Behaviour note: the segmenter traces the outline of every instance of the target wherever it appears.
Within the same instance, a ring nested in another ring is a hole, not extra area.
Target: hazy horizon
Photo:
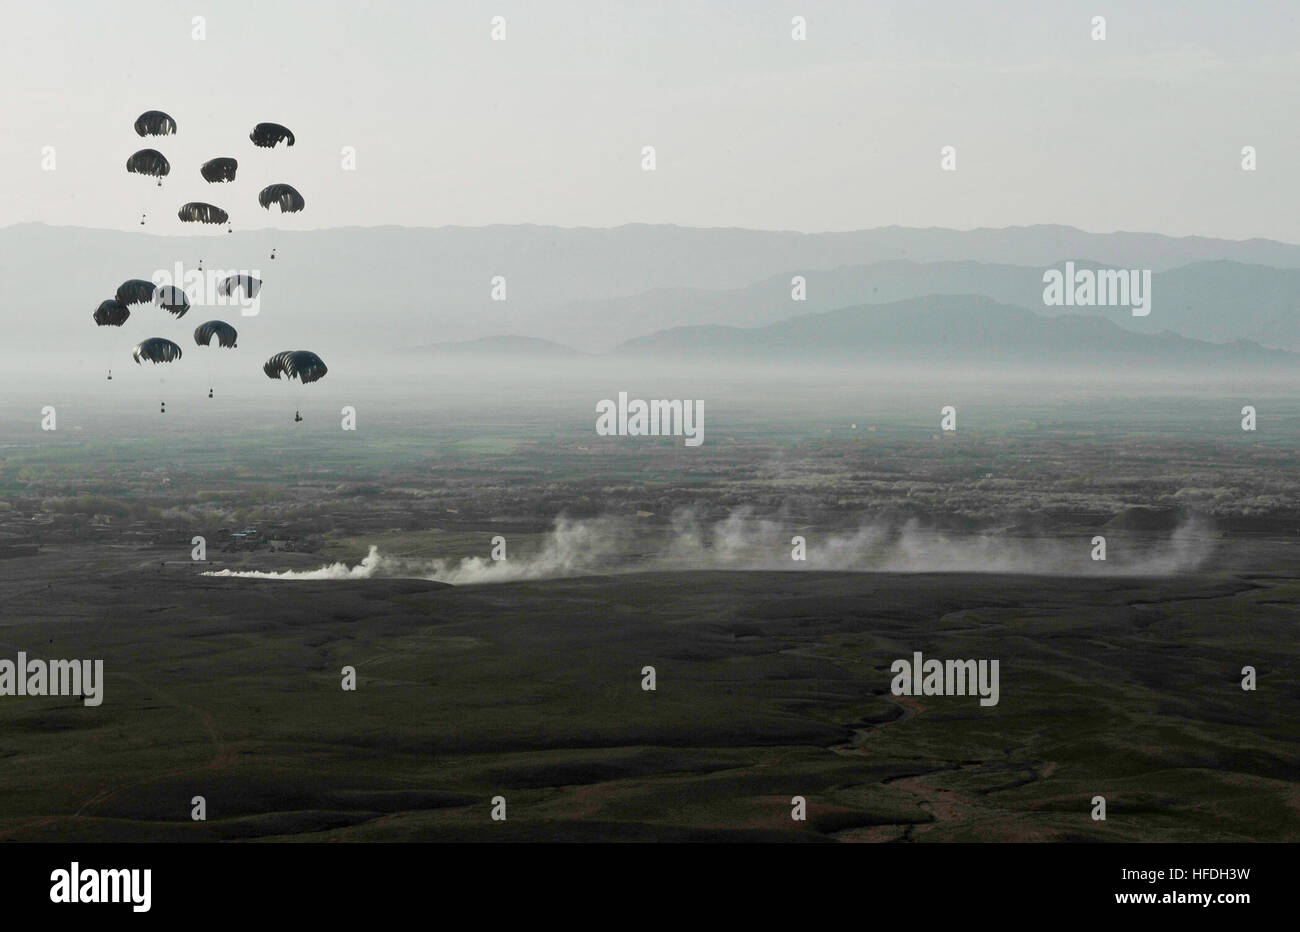
[[[835,229],[804,230],[757,226],[691,225],[667,221],[651,222],[632,220],[600,226],[574,225],[534,222],[501,222],[477,224],[407,224],[401,223],[347,224],[286,230],[275,225],[276,214],[265,226],[249,225],[236,231],[243,233],[270,233],[287,236],[296,233],[394,229],[431,231],[484,230],[499,228],[530,228],[578,232],[585,231],[601,232],[643,227],[710,232],[748,232],[810,236],[899,231],[917,232],[936,231],[955,233],[1000,232],[1040,229],[1059,229],[1094,236],[1150,236],[1178,240],[1201,240],[1237,243],[1267,242],[1300,247],[1300,232],[1295,240],[1263,236],[1232,237],[1203,234],[1171,234],[1155,229],[1093,229],[1066,223],[1041,222],[1000,226],[912,226],[893,224]],[[37,218],[0,224],[0,230],[23,226],[36,226],[100,232],[140,232],[137,227],[96,226],[73,223],[51,223]],[[174,238],[209,236],[216,238],[219,231],[206,231],[191,228],[165,233],[150,229],[140,235]]]
[[[877,4],[860,10],[824,1],[637,5],[573,0],[541,8],[523,4],[263,4],[217,1],[186,11],[160,1],[110,9],[3,3],[8,31],[23,38],[0,63],[0,78],[11,91],[0,148],[0,218],[126,230],[149,208],[153,229],[174,231],[176,205],[212,192],[196,175],[202,159],[234,154],[244,165],[235,184],[221,187],[238,228],[265,220],[252,197],[262,184],[292,179],[309,203],[290,227],[547,225],[602,228],[638,223],[769,230],[844,231],[894,225],[969,229],[1061,223],[1084,228],[1300,241],[1300,221],[1274,206],[1300,193],[1300,182],[1286,167],[1300,148],[1300,129],[1275,115],[1294,110],[1300,70],[1288,40],[1295,15],[1282,3],[1253,4],[1224,19],[1213,2],[1155,3],[1111,11],[1073,0],[1048,8],[1023,0],[987,12],[954,2]],[[154,107],[172,113],[181,132],[158,142],[175,166],[163,189],[122,171],[126,156],[150,143],[131,132],[136,115]],[[263,119],[285,123],[299,136],[293,149],[252,150],[247,131]],[[940,171],[942,147],[955,146],[957,171]],[[1241,171],[1243,145],[1258,152],[1257,171]],[[641,171],[642,146],[656,149],[655,171]],[[1091,38],[1096,15],[1107,16],[1105,40]],[[57,152],[57,170],[41,170],[46,145]],[[505,17],[505,40],[492,40],[494,16]],[[355,171],[341,168],[343,147],[355,149]],[[792,39],[795,15],[806,24],[806,39]],[[123,41],[143,55],[119,55]]]

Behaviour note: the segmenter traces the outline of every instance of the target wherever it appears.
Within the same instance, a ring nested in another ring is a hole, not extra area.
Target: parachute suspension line
[[[260,206],[269,212],[273,206],[278,207],[282,225],[285,221],[286,215],[300,213],[305,207],[305,199],[293,186],[286,183],[277,183],[268,186],[259,192],[258,199]],[[273,246],[270,256],[271,261],[276,258],[277,247]]]
[[[146,148],[136,152],[126,161],[126,172],[155,178],[155,193],[152,198],[146,197],[140,225],[145,225],[148,209],[156,204],[157,190],[163,187],[163,180],[170,172],[170,164],[164,155],[156,149]],[[137,123],[137,131],[142,135],[161,135],[165,132],[141,131],[141,127]],[[155,121],[148,129],[163,129],[164,124]]]
[[[210,320],[199,325],[193,333],[196,345],[207,350],[204,354],[204,366],[208,376],[209,387],[208,398],[214,398],[215,368],[218,364],[214,359],[220,349],[237,349],[238,333],[234,327],[222,320]],[[226,294],[230,293],[229,283],[237,279],[233,276],[219,284],[219,293]],[[260,282],[247,276],[240,276],[254,282],[260,286]]]
[[[322,359],[315,353],[304,350],[280,352],[274,355],[264,364],[263,369],[268,378],[290,380],[297,379],[301,386],[317,381],[327,374],[328,368]],[[294,423],[303,421],[300,409],[295,411]]]
[[[147,361],[153,364],[170,363],[181,358],[182,354],[181,348],[170,340],[158,337],[154,337],[145,340],[138,344],[133,351],[133,357],[137,365],[142,365],[143,361]],[[160,391],[160,414],[166,414],[165,399],[161,399],[163,378],[160,373],[159,377]]]

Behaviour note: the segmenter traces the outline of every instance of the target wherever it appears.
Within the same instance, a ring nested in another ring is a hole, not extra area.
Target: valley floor
[[[86,708],[79,698],[0,697],[0,840],[128,840],[415,841],[419,840],[1128,841],[1300,841],[1300,565],[1283,547],[1257,541],[1255,569],[1159,578],[1075,579],[1010,575],[789,572],[647,573],[455,587],[415,579],[295,582],[208,578],[118,549],[77,547],[0,561],[0,657],[95,658],[105,661],[104,704]],[[893,696],[890,665],[918,651],[928,658],[999,660],[1000,702],[983,708],[975,696]],[[1258,670],[1258,690],[1240,688],[1246,665]],[[796,795],[807,799],[807,821],[790,818]],[[356,668],[356,691],[341,689],[343,667]],[[1106,821],[1092,819],[1094,796],[1106,797]],[[191,820],[196,795],[205,800],[207,820]],[[497,796],[505,798],[506,820],[490,818]],[[655,667],[656,690],[642,689],[646,666]]]

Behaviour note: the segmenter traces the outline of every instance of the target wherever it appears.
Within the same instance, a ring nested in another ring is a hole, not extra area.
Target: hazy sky
[[[256,190],[273,180],[295,183],[309,206],[293,223],[303,227],[394,224],[433,226],[508,223],[601,226],[640,222],[821,231],[892,225],[968,228],[1058,222],[1097,231],[1127,230],[1300,241],[1300,64],[1296,2],[1043,2],[748,0],[425,0],[421,2],[1,1],[4,53],[0,58],[0,225],[28,220],[132,230],[147,207],[152,233],[181,229],[174,212],[184,200],[208,200],[228,208],[239,227],[279,224],[256,207]],[[174,171],[162,190],[123,169],[128,155],[149,144],[167,153]],[[131,127],[141,110],[165,109],[181,124],[178,137],[141,141]],[[298,136],[294,149],[255,150],[246,134],[263,119],[286,123]],[[232,189],[203,184],[197,166],[218,154],[241,159],[241,180]],[[940,148],[957,147],[957,172],[940,172]],[[1258,148],[1258,171],[1240,170],[1244,145]],[[807,18],[808,40],[791,41],[791,17]],[[641,171],[641,148],[656,146],[657,171]],[[1107,41],[1089,38],[1094,15],[1107,17]],[[506,16],[506,41],[490,40],[492,16]],[[342,147],[356,147],[357,171],[341,171]],[[43,146],[55,146],[56,171],[41,171]],[[206,40],[191,39],[193,16],[206,18]]]

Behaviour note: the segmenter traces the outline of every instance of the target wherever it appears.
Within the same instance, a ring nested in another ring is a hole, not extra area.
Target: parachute
[[[287,379],[298,378],[301,383],[306,384],[319,380],[329,371],[322,359],[312,351],[299,351],[285,351],[274,355],[263,365],[264,372],[270,378],[279,379],[283,376]]]
[[[155,363],[168,363],[181,358],[182,354],[181,348],[173,342],[163,338],[155,337],[144,340],[134,348],[133,357],[138,366],[143,359]]]
[[[184,316],[191,306],[184,290],[177,285],[159,286],[155,296],[156,303],[162,308],[178,318]]]
[[[140,115],[134,123],[135,130],[139,136],[171,135],[177,133],[177,125],[174,119],[162,111],[152,110]]]
[[[278,204],[282,213],[293,213],[303,210],[305,206],[305,201],[301,194],[290,185],[283,183],[277,183],[264,188],[258,195],[259,204],[265,209],[269,210],[272,204]]]
[[[274,148],[278,143],[285,141],[288,146],[293,146],[295,142],[294,134],[286,127],[280,124],[268,122],[256,124],[249,137],[256,146],[264,148]]]
[[[101,302],[93,314],[93,319],[97,326],[110,326],[119,327],[123,325],[130,316],[130,310],[120,301],[113,299],[109,299]]]
[[[204,180],[210,183],[218,183],[231,182],[235,180],[238,164],[236,159],[225,157],[210,159],[202,165],[200,171]]]
[[[219,347],[228,348],[235,348],[238,334],[234,327],[229,324],[219,320],[212,320],[199,325],[194,332],[194,337],[197,345],[210,347],[212,338],[216,336]]]
[[[230,296],[237,290],[242,289],[245,296],[251,299],[257,296],[262,285],[262,281],[247,274],[231,275],[218,283],[218,294],[222,296]]]
[[[170,171],[170,164],[163,154],[153,149],[143,149],[134,153],[126,162],[126,168],[128,172],[142,174],[160,178],[168,175]]]
[[[216,206],[201,202],[189,202],[182,206],[178,212],[179,219],[183,222],[195,222],[209,224],[222,224],[227,222],[229,218],[227,212]]]
[[[156,286],[152,281],[133,279],[123,283],[118,288],[115,295],[117,301],[126,306],[149,303],[154,300]]]

